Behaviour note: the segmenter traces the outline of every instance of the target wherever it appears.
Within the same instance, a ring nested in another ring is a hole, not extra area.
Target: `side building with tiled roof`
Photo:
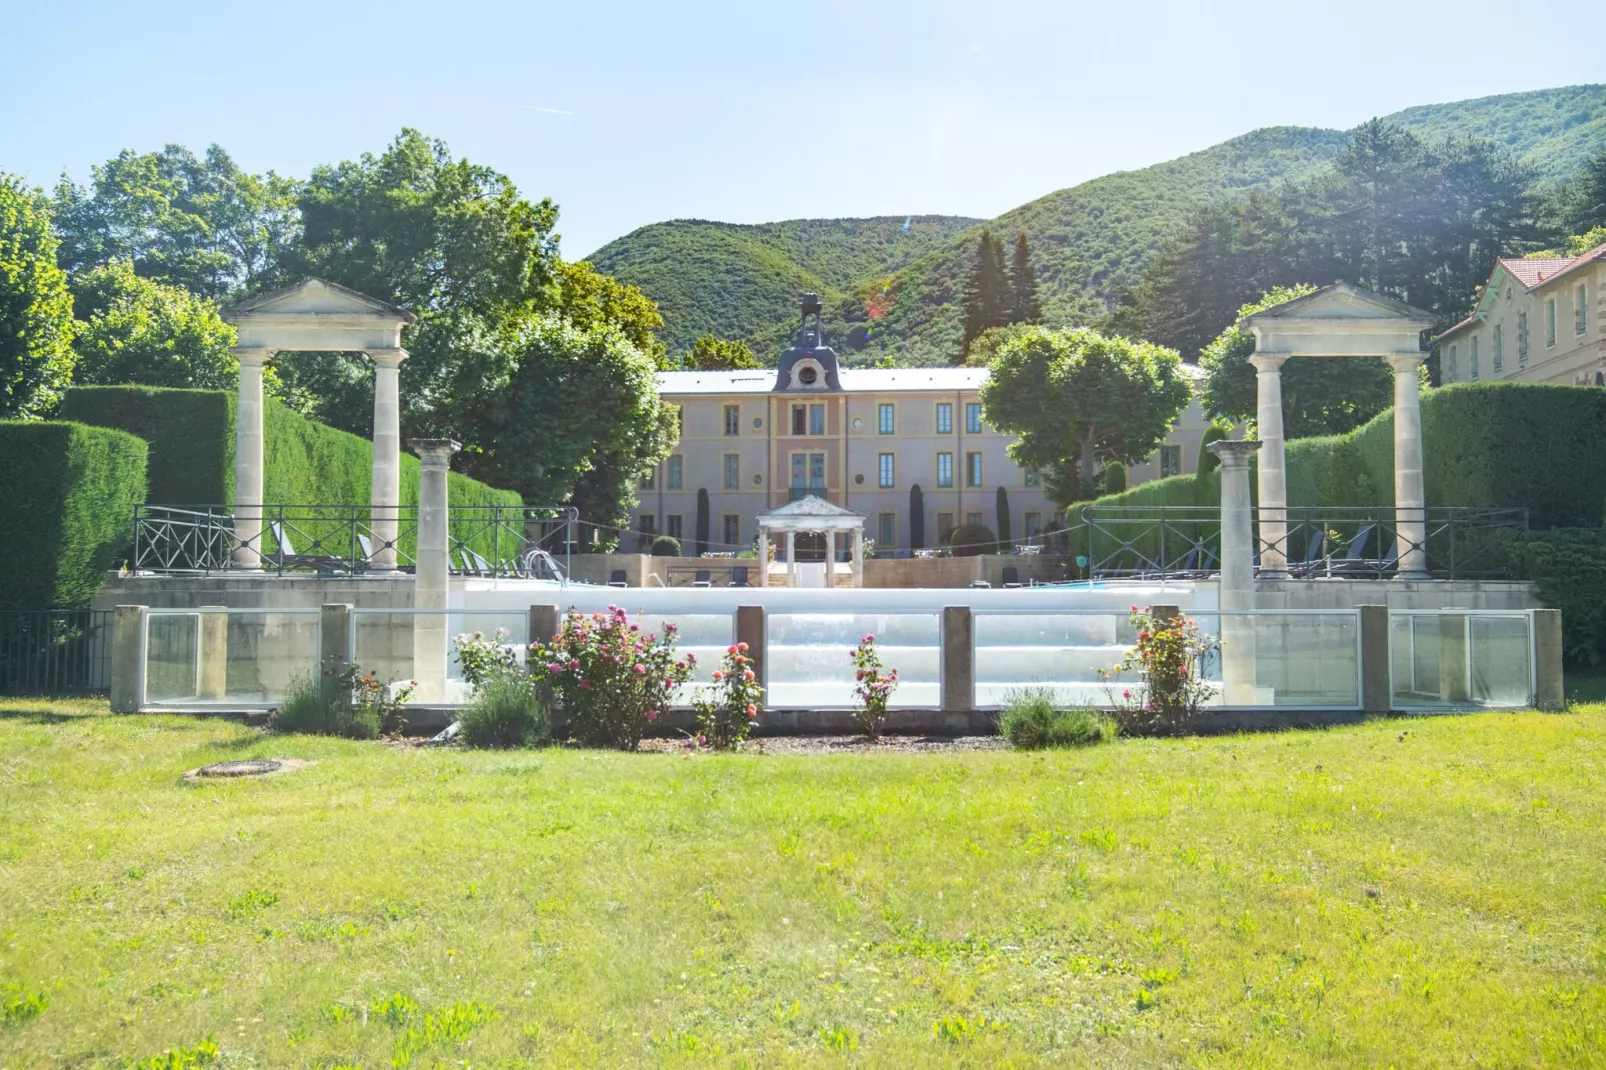
[[[659,533],[680,539],[684,554],[696,553],[698,491],[708,492],[708,550],[728,552],[752,548],[757,514],[810,494],[865,515],[865,537],[875,540],[878,555],[912,550],[911,488],[921,488],[923,547],[940,547],[956,525],[981,523],[1001,538],[998,489],[1004,488],[1010,543],[1042,542],[1042,534],[1065,528],[1064,512],[1047,497],[1040,475],[1021,468],[1007,454],[1013,439],[984,423],[979,394],[988,370],[974,367],[844,368],[820,334],[817,313],[806,303],[803,329],[776,369],[660,372],[659,394],[679,410],[680,438],[672,453],[637,490],[638,504],[622,549],[643,549]],[[1194,471],[1205,421],[1195,401],[1148,463],[1129,468],[1129,483]]]
[[[1444,383],[1478,381],[1513,381],[1606,387],[1606,305],[1601,298],[1606,287],[1606,244],[1572,258],[1498,259],[1472,314],[1437,337],[1441,379]]]

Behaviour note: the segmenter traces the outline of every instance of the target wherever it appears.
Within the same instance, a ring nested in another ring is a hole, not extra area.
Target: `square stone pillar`
[[[1540,609],[1532,612],[1532,651],[1535,685],[1535,704],[1538,709],[1549,711],[1564,710],[1566,705],[1562,662],[1563,644],[1561,611],[1552,609]]]
[[[862,528],[854,530],[853,549],[854,586],[861,589],[864,585],[864,572],[865,542]]]
[[[403,348],[369,351],[375,368],[373,440],[370,509],[370,526],[374,540],[374,552],[368,566],[375,571],[394,571],[397,566],[397,543],[399,526],[401,451],[399,421],[399,369],[408,354]]]
[[[264,427],[263,368],[274,351],[259,347],[236,347],[233,352],[239,362],[236,419],[234,514],[235,535],[238,545],[234,553],[234,567],[244,569],[260,568],[262,508],[264,493]]]
[[[227,650],[228,616],[222,606],[202,606],[199,620],[198,639],[199,656],[198,697],[201,701],[223,701],[226,695],[227,681]]]
[[[796,544],[795,531],[788,529],[786,533],[787,559],[787,587],[797,587],[796,552]]]
[[[1360,699],[1363,713],[1370,715],[1384,715],[1390,712],[1392,705],[1390,622],[1388,606],[1380,605],[1363,605],[1356,607],[1359,613],[1360,641]]]
[[[144,665],[148,606],[142,605],[120,605],[115,607],[112,632],[110,709],[115,713],[137,713],[144,698]]]
[[[940,639],[942,649],[941,708],[944,713],[970,713],[974,708],[974,660],[973,619],[971,606],[944,606],[941,614]]]
[[[412,447],[421,457],[414,606],[419,612],[414,615],[414,678],[418,681],[417,698],[421,703],[442,703],[446,698],[450,556],[448,484],[447,475],[450,456],[461,449],[460,443],[447,439],[413,440]]]
[[[769,684],[766,642],[766,611],[764,605],[742,605],[737,607],[735,635],[737,642],[744,642],[748,644],[747,656],[752,659],[757,681],[767,692]]]
[[[1260,577],[1266,579],[1287,579],[1286,466],[1280,371],[1289,353],[1257,353],[1249,358],[1257,373],[1257,437],[1263,446],[1258,467],[1259,507]]]
[[[352,605],[333,603],[320,606],[319,631],[319,671],[320,692],[325,702],[332,704],[337,698],[338,674],[354,661],[354,652],[352,648]]]
[[[1394,433],[1396,532],[1398,556],[1396,579],[1403,580],[1429,579],[1426,548],[1426,507],[1424,483],[1419,371],[1424,359],[1421,353],[1396,354],[1388,358],[1395,377]]]
[[[758,572],[758,587],[763,588],[769,586],[769,565],[770,543],[768,530],[761,528],[757,550]]]

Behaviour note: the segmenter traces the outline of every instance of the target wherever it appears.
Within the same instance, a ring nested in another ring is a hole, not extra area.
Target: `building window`
[[[936,407],[936,434],[951,434],[953,430],[953,405],[949,403],[939,403]]]
[[[723,407],[724,421],[724,435],[729,436],[738,436],[740,432],[740,405],[727,405]]]
[[[826,434],[825,408],[823,404],[809,405],[809,435],[822,435]]]
[[[1459,372],[1458,359],[1458,348],[1456,344],[1451,344],[1448,349],[1445,378],[1447,382],[1453,382],[1457,380]],[[1496,332],[1496,347],[1497,353],[1499,348],[1498,339],[1498,326]]]
[[[792,410],[792,435],[801,436],[807,434],[807,405],[793,405]]]
[[[878,515],[877,536],[877,550],[890,550],[896,546],[896,514],[892,512],[883,512]]]
[[[881,453],[878,457],[878,487],[883,488],[895,488],[895,455],[891,453]]]
[[[1519,312],[1517,321],[1518,331],[1518,351],[1519,363],[1525,362],[1528,355],[1528,333],[1527,312]]]
[[[895,429],[895,418],[894,405],[890,403],[880,403],[878,407],[878,433],[884,435],[893,434]]]
[[[1556,317],[1556,301],[1553,297],[1546,301],[1546,346],[1551,347],[1555,346],[1557,336]]]
[[[955,528],[954,519],[955,514],[951,512],[938,512],[937,517],[938,545],[947,545]]]
[[[647,490],[651,490],[655,489],[656,473],[656,466],[648,470],[642,485],[642,489]]]
[[[984,522],[982,513],[978,511],[972,511],[965,514],[965,524],[971,526],[982,526]]]
[[[1164,478],[1181,474],[1182,470],[1182,449],[1180,445],[1173,445],[1167,444],[1160,447],[1159,456],[1160,477]]]
[[[1470,343],[1470,379],[1477,380],[1480,374],[1479,363],[1479,349],[1477,336],[1472,336]]]
[[[642,514],[638,516],[637,526],[642,535],[649,539],[656,534],[656,514]]]
[[[965,409],[966,417],[966,432],[970,434],[982,434],[982,425],[981,404],[977,402],[966,403]]]
[[[726,454],[723,458],[723,488],[727,490],[735,490],[740,488],[740,456],[735,454]]]
[[[1043,528],[1041,512],[1028,512],[1024,514],[1025,535],[1028,541],[1035,539],[1041,536]]]
[[[942,452],[937,455],[937,487],[942,488],[950,488],[954,486],[953,457],[952,452]]]
[[[814,453],[809,455],[809,483],[811,490],[823,492],[826,486],[825,467],[825,453]]]
[[[684,460],[683,456],[677,454],[670,457],[667,463],[667,485],[669,490],[683,490],[683,478]]]
[[[1497,366],[1503,364],[1503,324],[1495,324],[1493,335],[1494,343],[1494,356]]]
[[[1027,488],[1036,488],[1040,486],[1041,480],[1040,472],[1036,468],[1029,467],[1024,470],[1024,486]]]
[[[1587,332],[1587,289],[1586,284],[1579,284],[1575,291],[1575,334],[1581,335]]]
[[[980,488],[983,484],[983,461],[981,452],[967,452],[965,457],[966,467],[966,483],[967,487]]]
[[[671,537],[677,540],[681,539],[683,530],[682,523],[682,516],[679,514],[671,514],[666,516],[666,534]]]
[[[735,514],[725,514],[723,517],[722,550],[740,549],[740,516]]]

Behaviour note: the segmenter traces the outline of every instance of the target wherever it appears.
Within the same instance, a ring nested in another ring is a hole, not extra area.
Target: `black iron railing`
[[[1279,550],[1289,576],[1296,578],[1386,578],[1400,574],[1402,557],[1434,578],[1509,578],[1506,541],[1529,530],[1527,510],[1444,507],[1402,512],[1390,507],[1326,508],[1290,507],[1277,512],[1254,509],[1251,516],[1257,569],[1274,564]],[[1213,507],[1085,507],[1081,514],[1086,529],[1072,533],[1072,549],[1091,578],[1188,578],[1209,575],[1220,570],[1220,509]],[[1279,519],[1285,530],[1280,538],[1264,537]]]
[[[377,523],[372,509],[365,505],[269,505],[254,509],[244,522],[226,507],[175,507],[146,505],[135,508],[133,566],[137,573],[212,573],[248,569],[278,573],[350,575],[380,571],[412,571],[417,561],[418,507],[397,506]],[[572,507],[450,506],[448,512],[449,555],[453,573],[478,576],[518,576],[560,580],[566,577],[577,530],[578,511]]]
[[[40,610],[0,610],[0,693],[11,695],[65,695],[109,691],[113,618],[113,611],[44,609]]]

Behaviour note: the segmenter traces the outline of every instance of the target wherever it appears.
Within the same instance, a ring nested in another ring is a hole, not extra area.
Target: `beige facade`
[[[1012,439],[985,424],[978,395],[988,373],[984,368],[839,369],[834,353],[805,331],[803,340],[782,358],[780,369],[659,373],[660,396],[681,410],[681,437],[669,459],[657,466],[650,484],[639,488],[631,523],[641,545],[648,535],[669,534],[681,540],[685,553],[695,553],[698,490],[709,496],[708,550],[732,552],[752,549],[758,514],[808,492],[865,516],[865,536],[875,542],[877,552],[912,549],[911,489],[918,484],[923,504],[923,547],[941,546],[952,527],[978,522],[1002,537],[997,491],[1006,491],[1009,543],[1022,544],[1065,526],[1064,514],[1048,497],[1039,478],[1016,465],[1007,452]],[[1128,472],[1131,483],[1159,476],[1162,464],[1181,473],[1194,472],[1205,420],[1194,401],[1152,459]]]
[[[1606,248],[1605,244],[1572,259],[1499,259],[1472,315],[1434,339],[1439,351],[1441,382],[1511,381],[1606,387],[1606,307],[1602,291],[1606,284]]]

